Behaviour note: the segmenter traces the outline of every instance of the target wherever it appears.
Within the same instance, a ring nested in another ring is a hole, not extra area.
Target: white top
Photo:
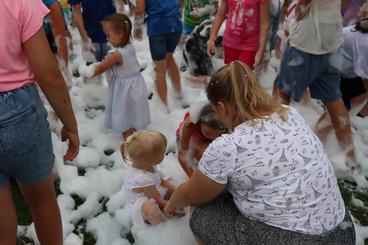
[[[277,114],[259,121],[254,127],[248,121],[235,128],[233,133],[224,135],[214,141],[204,153],[198,167],[202,173],[217,183],[226,184],[226,189],[232,194],[235,204],[245,217],[261,221],[272,226],[284,229],[312,234],[320,234],[335,227],[344,219],[345,211],[344,203],[339,190],[334,172],[319,140],[300,115],[294,108],[289,108],[289,117],[287,121],[282,121]]]
[[[355,30],[354,26],[344,27],[343,32],[344,41],[343,46],[343,54],[344,58],[343,65],[341,71],[342,76],[347,78],[351,78],[360,77],[364,79],[368,79],[368,35],[366,32],[365,34]]]
[[[290,45],[295,48],[304,52],[317,55],[327,54],[339,48],[342,43],[342,19],[340,11],[341,5],[340,0],[312,0],[309,6],[310,9],[306,16],[300,21],[293,20],[290,24]]]
[[[146,194],[142,192],[138,193],[132,190],[135,189],[154,185],[159,192],[160,188],[161,180],[162,176],[161,173],[155,169],[154,173],[149,172],[135,168],[131,167],[126,170],[124,177],[124,188],[125,200],[131,212],[131,214],[134,225],[141,225],[145,222],[141,214],[141,205],[146,201],[150,199]]]

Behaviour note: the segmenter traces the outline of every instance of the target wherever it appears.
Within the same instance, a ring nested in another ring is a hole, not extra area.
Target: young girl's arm
[[[213,23],[212,26],[209,39],[207,45],[207,54],[210,56],[214,55],[215,49],[215,40],[217,36],[219,30],[224,20],[225,20],[228,8],[227,5],[227,1],[223,0],[220,3],[218,10]]]
[[[107,70],[113,67],[113,66],[122,64],[123,61],[121,56],[119,52],[115,51],[117,52],[110,53],[102,62],[98,63],[97,64],[94,69],[94,73],[93,76],[96,76],[101,74]]]
[[[168,180],[161,179],[161,186],[165,187],[166,189],[167,187],[167,192],[169,193],[170,197],[171,195],[175,190],[176,188],[174,184],[173,184]]]
[[[135,13],[136,15],[140,15],[144,14],[145,10],[145,0],[137,0],[136,3],[135,9]]]
[[[184,121],[181,129],[181,133],[178,156],[178,160],[181,166],[185,172],[189,177],[192,175],[193,171],[186,159],[188,159],[187,158],[186,154],[189,148],[189,146],[190,138],[193,132],[195,125],[191,120],[189,115],[188,117],[186,117]]]
[[[260,65],[263,63],[264,55],[268,39],[269,27],[269,3],[267,0],[267,2],[260,4],[260,45],[256,55],[255,62],[255,66]]]
[[[150,186],[137,188],[132,190],[139,193],[141,192],[145,193],[148,197],[154,199],[157,203],[159,205],[160,209],[163,209],[167,203],[167,201],[163,199],[158,191],[155,186],[156,185],[152,185]]]
[[[193,152],[193,157],[198,160],[200,160],[201,159],[204,152],[208,146],[210,144],[207,142],[202,140],[198,142],[197,142],[196,146]]]
[[[190,138],[193,132],[195,125],[191,120],[190,116],[189,116],[187,117],[186,117],[183,123],[182,127],[181,131],[182,130],[180,138],[180,149],[186,151],[188,151]]]

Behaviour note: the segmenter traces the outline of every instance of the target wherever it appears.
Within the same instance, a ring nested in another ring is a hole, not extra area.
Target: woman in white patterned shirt
[[[341,196],[333,169],[320,141],[295,109],[285,106],[273,99],[261,86],[247,66],[240,62],[233,62],[218,71],[212,78],[207,89],[207,95],[218,117],[233,132],[224,135],[213,141],[204,153],[198,167],[190,179],[178,187],[165,208],[167,214],[189,205],[200,206],[194,209],[190,222],[193,233],[206,244],[345,244],[355,244],[355,235],[354,228]],[[346,230],[339,227],[342,222],[349,225]]]

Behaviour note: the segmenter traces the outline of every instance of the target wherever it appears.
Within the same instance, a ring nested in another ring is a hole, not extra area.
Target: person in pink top
[[[235,60],[239,60],[246,64],[252,69],[257,65],[262,64],[268,36],[269,26],[269,0],[223,0],[221,2],[212,27],[210,36],[208,43],[207,51],[210,56],[214,54],[215,48],[215,40],[221,26],[227,15],[226,26],[225,32],[223,37],[224,57],[225,65]]]
[[[76,120],[74,116],[68,91],[64,80],[49,46],[43,28],[43,20],[49,11],[40,0],[2,0],[0,6],[0,131],[0,245],[16,244],[17,226],[17,219],[9,182],[10,178],[16,180],[31,209],[37,235],[41,244],[61,245],[63,243],[61,217],[54,188],[52,171],[54,163],[54,157],[50,131],[47,119],[47,113],[40,99],[35,83],[36,81],[47,98],[63,125],[61,132],[62,140],[69,140],[69,145],[63,160],[72,160],[77,156],[79,149],[79,140]]]

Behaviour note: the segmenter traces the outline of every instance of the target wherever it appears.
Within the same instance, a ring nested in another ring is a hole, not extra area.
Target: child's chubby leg
[[[154,199],[151,198],[143,203],[141,207],[141,209],[142,217],[151,224],[158,224],[164,222],[167,218],[167,217],[159,207],[157,203]]]

